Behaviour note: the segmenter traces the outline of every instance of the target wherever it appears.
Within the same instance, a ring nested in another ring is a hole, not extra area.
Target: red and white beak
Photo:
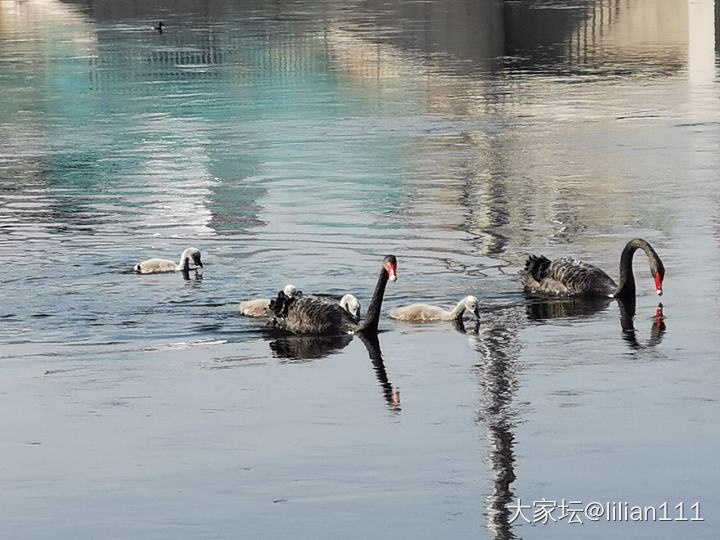
[[[661,275],[658,273],[654,275],[656,291],[659,296],[662,296],[663,292],[662,287],[662,279]]]
[[[386,265],[386,269],[390,280],[392,281],[396,281],[397,280],[396,267],[390,262],[389,261]]]

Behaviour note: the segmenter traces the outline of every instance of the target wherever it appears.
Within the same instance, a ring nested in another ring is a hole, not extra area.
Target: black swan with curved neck
[[[275,315],[270,322],[271,325],[297,334],[310,335],[329,335],[352,334],[360,332],[367,333],[376,333],[378,325],[382,301],[388,279],[393,281],[397,279],[396,271],[397,265],[395,256],[389,255],[384,258],[382,267],[365,319],[358,322],[351,314],[338,304],[319,297],[309,296],[294,297],[273,303],[272,308]]]
[[[642,249],[648,257],[651,275],[653,276],[657,294],[662,296],[662,287],[665,271],[662,261],[650,244],[645,240],[637,238],[628,242],[622,252],[620,262],[619,283],[617,283],[598,267],[570,258],[559,258],[552,261],[543,256],[530,256],[527,260],[525,269],[519,272],[519,276],[527,292],[553,296],[604,296],[622,299],[634,298],[636,293],[635,281],[632,268],[633,254],[638,249]]]

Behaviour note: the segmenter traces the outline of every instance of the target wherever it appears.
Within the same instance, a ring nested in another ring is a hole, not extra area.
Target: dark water
[[[717,482],[720,264],[720,130],[713,2],[596,1],[320,2],[74,2],[0,1],[0,256],[5,270],[0,308],[0,536],[7,538],[400,538],[715,538],[719,516]],[[306,291],[356,294],[367,309],[381,257],[390,252],[399,258],[399,281],[389,285],[384,309],[422,300],[450,306],[469,293],[483,303],[480,323],[413,325],[382,318],[378,343],[342,338],[310,340],[271,334],[257,321],[237,317],[238,301],[271,294],[290,281]],[[667,267],[662,320],[644,259],[636,262],[639,295],[633,333],[615,303],[539,302],[525,297],[514,275],[528,252],[577,256],[615,273],[623,243],[638,235],[652,242]],[[512,518],[519,499],[524,506],[543,500],[667,506],[671,519],[697,501],[704,521],[537,523]],[[129,274],[132,264],[151,256],[175,258],[190,244],[203,250],[203,279]],[[167,25],[161,35],[152,28],[161,19]]]

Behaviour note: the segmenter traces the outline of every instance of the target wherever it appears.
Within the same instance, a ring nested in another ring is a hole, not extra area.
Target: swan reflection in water
[[[597,313],[607,310],[614,299],[609,297],[576,297],[554,298],[530,297],[526,305],[526,313],[529,320],[534,321],[543,321],[553,319],[579,319],[588,318]]]
[[[192,270],[182,269],[181,274],[184,281],[199,281],[203,279],[203,275],[196,269]]]
[[[623,333],[623,338],[632,349],[640,349],[653,347],[661,342],[666,329],[663,304],[659,302],[654,315],[651,319],[650,337],[645,344],[641,344],[637,339],[634,325],[635,311],[635,303],[618,301],[621,315],[621,325]]]
[[[492,490],[487,499],[487,525],[495,540],[510,540],[518,537],[513,530],[510,507],[517,500],[511,487],[516,478],[514,467],[515,461],[515,428],[518,413],[513,404],[513,397],[518,388],[519,358],[521,347],[519,334],[526,317],[521,306],[512,306],[490,312],[469,331],[460,324],[456,329],[467,333],[470,344],[481,355],[476,367],[481,388],[481,399],[476,421],[487,428],[487,452],[492,475]]]
[[[353,335],[323,336],[306,336],[284,335],[275,339],[269,343],[270,348],[277,357],[290,361],[302,362],[320,358],[330,355],[343,349],[352,341]]]
[[[304,362],[328,356],[344,349],[353,339],[354,335],[322,336],[307,336],[289,335],[283,332],[279,337],[277,330],[270,330],[275,338],[268,343],[276,357],[292,362]],[[391,410],[400,412],[400,404],[399,389],[393,386],[389,379],[380,348],[379,339],[377,333],[358,333],[357,336],[364,345],[366,349],[384,398]]]
[[[660,343],[666,330],[666,326],[664,321],[663,304],[659,303],[651,322],[650,337],[646,343],[642,344],[638,341],[634,324],[634,320],[636,313],[636,301],[634,297],[624,300],[611,298],[593,297],[586,298],[582,297],[547,299],[533,297],[527,304],[526,310],[528,319],[538,321],[553,319],[573,319],[586,318],[607,309],[613,301],[617,301],[620,313],[620,320],[623,340],[625,340],[632,349],[640,349],[652,347]]]
[[[481,388],[481,399],[477,417],[478,423],[486,426],[488,460],[492,475],[492,490],[487,500],[487,525],[495,540],[510,540],[518,538],[511,521],[513,505],[518,502],[511,485],[516,481],[515,467],[515,438],[514,429],[518,422],[518,409],[513,403],[513,397],[518,388],[519,359],[522,346],[520,333],[529,320],[542,320],[554,318],[576,318],[589,317],[598,312],[607,309],[612,299],[596,299],[602,301],[590,301],[577,299],[550,300],[483,310],[481,319],[473,325],[466,327],[461,320],[455,324],[456,330],[467,335],[470,344],[481,356],[476,367]],[[634,348],[643,348],[636,339],[633,321],[635,313],[635,303],[618,301],[620,309],[623,338]],[[661,303],[652,321],[650,341],[645,346],[650,347],[659,343],[665,330]]]

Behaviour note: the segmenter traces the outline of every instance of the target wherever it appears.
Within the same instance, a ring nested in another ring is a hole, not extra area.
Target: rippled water
[[[0,534],[8,538],[366,538],[386,533],[401,538],[500,538],[713,537],[718,515],[716,460],[718,400],[720,217],[719,163],[720,119],[711,2],[598,1],[438,2],[154,2],[144,7],[117,2],[0,1],[0,254],[5,268],[0,309],[0,450]],[[237,316],[239,300],[271,295],[289,281],[308,292],[355,293],[367,309],[382,255],[397,255],[399,281],[388,286],[384,309],[421,300],[450,306],[469,293],[482,302],[480,323],[412,325],[381,318],[378,344],[349,338],[301,339],[268,332],[259,321]],[[524,296],[515,275],[528,253],[577,256],[615,273],[622,246],[636,235],[651,241],[667,267],[662,320],[644,259],[636,262],[639,296],[633,332],[615,303],[544,302]],[[642,506],[699,502],[704,522],[614,522],[527,524],[512,508],[542,500],[623,501]],[[201,276],[130,274],[131,265],[152,255],[175,259],[188,244],[201,248],[206,266]],[[152,29],[159,19],[167,25],[161,35]]]

